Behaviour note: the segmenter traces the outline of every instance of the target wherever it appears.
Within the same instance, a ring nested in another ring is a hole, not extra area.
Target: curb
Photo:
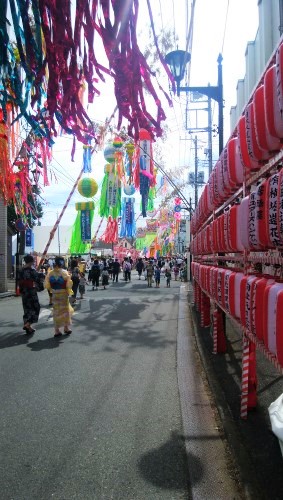
[[[190,297],[188,297],[188,303],[194,332],[194,336],[204,372],[208,383],[210,387],[215,406],[218,413],[228,446],[238,473],[240,482],[247,500],[262,499],[262,493],[258,488],[256,482],[252,480],[255,472],[247,452],[241,442],[241,438],[237,429],[237,423],[231,414],[225,399],[225,396],[215,377],[212,365],[200,341],[200,330],[197,321],[196,314],[190,301]]]
[[[0,293],[0,299],[6,298],[9,297],[15,297],[17,296],[15,292],[14,292],[6,291],[8,292],[4,292]]]
[[[239,477],[237,466],[230,451],[228,443],[219,418],[211,390],[207,380],[201,357],[198,351],[190,305],[187,298],[188,294],[188,284],[181,286],[180,291],[178,321],[177,361],[177,371],[185,442],[188,464],[189,481],[191,489],[191,497],[195,499],[210,500],[215,499],[220,500],[249,498],[244,493]]]

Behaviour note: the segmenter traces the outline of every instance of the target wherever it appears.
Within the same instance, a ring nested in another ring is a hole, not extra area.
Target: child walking
[[[169,287],[170,287],[171,276],[171,272],[168,268],[165,273],[166,281],[166,286]]]
[[[80,298],[82,299],[84,298],[85,290],[85,286],[87,282],[86,278],[85,277],[85,273],[81,272],[80,275],[79,284],[79,288]]]
[[[175,281],[177,280],[179,275],[179,271],[180,271],[178,266],[176,265],[175,265],[173,270],[174,272]]]
[[[104,291],[106,288],[106,287],[109,283],[109,273],[107,268],[105,266],[101,274],[102,278],[102,284]]]
[[[155,270],[155,274],[154,274],[156,286],[158,289],[160,286],[160,281],[161,271],[159,267],[157,266]]]

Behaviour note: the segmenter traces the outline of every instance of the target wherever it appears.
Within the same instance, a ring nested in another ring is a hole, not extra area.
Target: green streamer
[[[147,233],[145,237],[136,239],[136,249],[139,250],[143,250],[144,248],[148,249],[155,239],[157,235],[156,233]]]
[[[106,217],[106,219],[109,215],[109,207],[107,201],[107,195],[108,177],[109,173],[105,173],[103,180],[101,191],[100,200],[99,215],[102,217]]]

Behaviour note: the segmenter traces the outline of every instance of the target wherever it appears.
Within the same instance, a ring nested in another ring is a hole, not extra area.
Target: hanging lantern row
[[[202,194],[191,222],[192,234],[195,234],[207,218],[242,185],[243,179],[247,180],[282,149],[283,131],[283,119],[282,115],[283,103],[283,43],[281,43],[276,52],[276,62],[268,68],[250,103],[246,106],[245,110],[238,123],[236,131],[236,136],[229,139],[213,170]]]
[[[231,269],[205,265],[194,262],[192,264],[192,274],[195,281],[203,291],[218,302],[222,307],[226,311],[252,333],[256,336],[259,341],[263,342],[266,349],[277,358],[279,364],[283,367],[283,343],[282,328],[283,284],[280,280],[271,276],[261,275],[246,275],[241,272],[237,272]]]
[[[232,206],[227,211],[198,232],[191,244],[192,253],[195,255],[202,254],[211,254],[214,252],[242,252],[245,250],[253,251],[280,248],[283,246],[283,169],[281,171],[262,181],[252,193],[242,199],[240,203]]]

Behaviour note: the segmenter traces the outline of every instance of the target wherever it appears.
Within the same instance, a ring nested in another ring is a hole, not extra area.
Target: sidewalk
[[[3,292],[0,292],[0,299],[3,298],[14,296],[16,295],[15,290],[15,280],[11,279],[8,279],[7,282],[7,291]]]
[[[240,500],[248,497],[244,492],[240,481],[236,464],[230,451],[222,425],[203,369],[196,342],[194,325],[192,320],[192,316],[188,302],[188,288],[190,291],[190,283],[185,283],[180,290],[178,326],[177,359],[177,369],[185,443],[188,461],[189,480],[192,490],[192,498],[202,500]]]

